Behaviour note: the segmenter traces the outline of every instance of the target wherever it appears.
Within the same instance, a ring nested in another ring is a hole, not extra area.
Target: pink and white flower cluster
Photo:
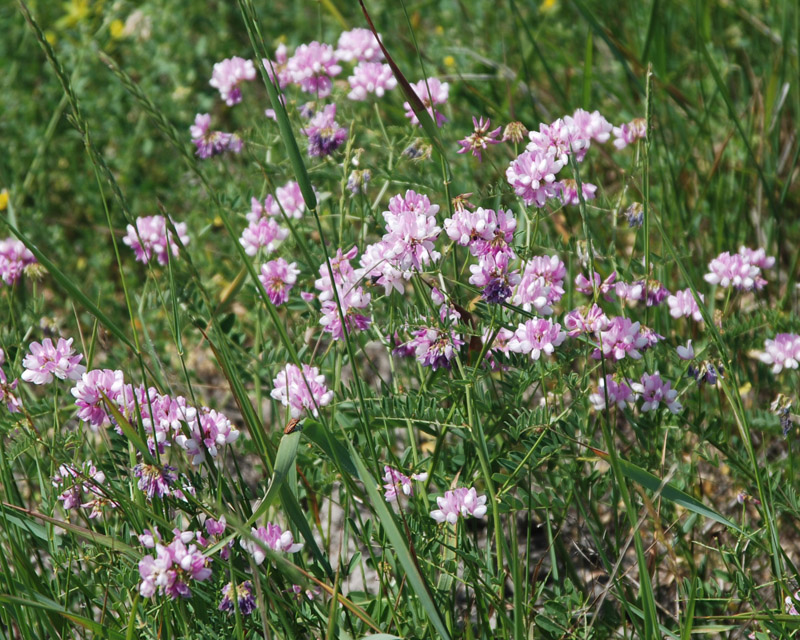
[[[424,79],[410,85],[435,123],[437,127],[442,127],[447,120],[444,114],[436,107],[447,103],[449,95],[449,84],[446,82],[441,82],[438,78],[433,77]],[[410,103],[406,101],[403,105],[407,116],[413,125],[421,125]]]
[[[760,355],[761,361],[772,366],[772,372],[776,374],[786,369],[798,369],[798,364],[800,361],[800,335],[791,333],[779,333],[772,339],[765,339],[764,350]]]
[[[295,553],[302,549],[304,543],[295,543],[292,532],[288,530],[283,531],[279,525],[267,523],[265,527],[251,528],[251,534],[260,542],[250,541],[241,541],[241,546],[252,555],[256,565],[261,565],[266,557],[264,547],[276,552]]]
[[[170,252],[173,257],[177,257],[179,253],[179,246],[175,239],[172,231],[167,229],[166,219],[160,215],[136,218],[136,226],[128,224],[127,233],[122,242],[134,250],[137,261],[148,263],[154,256],[160,265],[168,264]],[[185,246],[191,241],[187,233],[187,224],[179,222],[173,225],[180,241]]]
[[[0,281],[6,285],[10,286],[16,283],[21,276],[26,267],[37,262],[34,256],[21,241],[13,237],[10,237],[0,240]]]
[[[524,323],[519,324],[512,339],[508,343],[508,351],[518,353],[529,354],[532,360],[538,360],[542,354],[552,355],[556,347],[562,344],[566,337],[566,332],[561,329],[561,325],[544,318],[529,319]]]
[[[333,392],[326,387],[324,375],[320,373],[318,368],[303,364],[302,369],[293,364],[289,363],[274,377],[271,397],[281,402],[283,406],[288,407],[292,418],[301,418],[306,410],[316,417],[319,415],[319,408],[329,405],[333,398]]]
[[[289,235],[289,229],[278,224],[276,217],[280,215],[280,208],[272,196],[268,195],[263,204],[256,198],[251,198],[251,210],[246,217],[249,222],[239,241],[248,256],[255,256],[262,248],[266,255],[272,254]]]
[[[228,106],[232,106],[240,102],[242,98],[240,84],[256,79],[256,71],[252,61],[235,56],[214,64],[210,85],[219,90],[221,98],[225,101]]]
[[[566,275],[566,267],[557,255],[551,256],[538,256],[534,257],[526,263],[521,280],[512,298],[513,304],[520,306],[526,311],[532,311],[542,315],[549,315],[553,313],[553,306],[560,301],[565,292],[563,286]]]
[[[191,141],[196,147],[196,155],[203,159],[219,155],[225,152],[240,153],[243,147],[243,143],[240,137],[236,134],[213,130],[210,130],[211,122],[211,114],[196,114],[194,123],[190,128]]]
[[[478,495],[474,487],[466,488],[462,487],[445,492],[444,496],[436,498],[438,508],[430,512],[431,517],[439,524],[446,522],[455,524],[460,516],[464,518],[472,517],[481,518],[487,514],[486,495]]]
[[[395,502],[400,492],[407,496],[413,496],[413,489],[412,480],[423,482],[427,480],[428,474],[426,473],[412,474],[410,478],[398,470],[388,465],[384,465],[384,497],[387,502]]]
[[[621,410],[639,398],[643,400],[641,408],[642,412],[656,411],[662,404],[674,414],[679,413],[682,409],[682,405],[677,399],[677,390],[671,388],[671,382],[662,379],[658,371],[651,374],[643,373],[639,381],[635,382],[625,379],[619,379],[612,375],[607,375],[599,381],[599,386],[596,392],[590,394],[589,401],[595,410],[600,411],[615,405]]]
[[[146,555],[140,561],[138,566],[141,579],[139,591],[142,597],[149,598],[157,594],[166,595],[172,599],[191,597],[191,586],[193,582],[200,582],[210,579],[212,572],[208,565],[208,558],[193,544],[187,544],[193,537],[192,532],[186,532],[188,540],[184,540],[182,535],[178,535],[167,546],[159,542],[155,543],[156,556]]]
[[[320,322],[325,332],[329,333],[336,341],[344,338],[343,316],[347,331],[364,331],[371,325],[371,317],[361,312],[369,306],[371,295],[361,286],[363,274],[353,268],[349,262],[358,254],[355,246],[345,253],[339,249],[334,257],[319,267],[320,278],[315,281],[315,287],[319,292],[318,298],[321,304],[322,316]]]
[[[764,249],[753,250],[742,246],[738,253],[723,252],[709,263],[709,272],[703,277],[708,283],[726,288],[731,287],[741,290],[749,291],[762,289],[767,283],[762,274],[762,269],[768,269],[774,266],[775,258],[766,256]]]
[[[96,518],[103,514],[103,507],[116,508],[119,504],[107,498],[103,486],[106,481],[104,472],[97,469],[92,460],[87,460],[79,468],[71,464],[61,464],[51,480],[52,485],[62,492],[56,497],[62,504],[64,509],[68,511],[79,507],[92,509],[88,518]],[[88,494],[89,499],[84,502],[84,494]]]
[[[29,347],[30,353],[25,356],[22,363],[25,370],[22,374],[22,379],[33,384],[40,385],[51,383],[55,377],[64,380],[78,380],[86,370],[85,366],[79,364],[83,357],[82,353],[76,355],[72,347],[73,338],[66,340],[59,338],[55,346],[50,338],[45,338],[42,343],[32,342]]]
[[[289,293],[296,282],[299,271],[295,262],[289,263],[284,258],[278,258],[262,265],[261,272],[258,277],[268,296],[272,303],[277,306],[281,305],[288,301]]]

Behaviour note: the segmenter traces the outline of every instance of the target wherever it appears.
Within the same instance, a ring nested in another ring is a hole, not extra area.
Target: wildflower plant
[[[277,638],[685,638],[698,633],[764,638],[796,636],[799,482],[795,472],[800,344],[796,167],[798,106],[796,9],[788,3],[722,7],[698,27],[693,16],[621,2],[613,10],[596,2],[375,6],[328,2],[266,9],[242,0],[235,4],[71,3],[20,7],[9,32],[21,55],[0,44],[10,81],[0,102],[10,124],[0,174],[0,628],[8,637]]]

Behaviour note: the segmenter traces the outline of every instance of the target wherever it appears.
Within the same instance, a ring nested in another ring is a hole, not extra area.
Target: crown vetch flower
[[[349,31],[342,32],[339,37],[335,54],[338,60],[346,62],[358,61],[365,62],[378,62],[383,60],[384,56],[379,44],[380,33],[377,39],[371,30],[364,28],[356,28]]]
[[[264,546],[276,552],[295,553],[302,549],[304,544],[295,542],[291,531],[283,531],[279,525],[267,523],[265,527],[252,528],[251,533],[261,544],[251,541],[242,541],[240,545],[253,556],[254,562],[258,565],[262,564],[266,556],[263,548]]]
[[[760,360],[767,364],[772,365],[772,372],[776,374],[781,372],[784,369],[798,369],[798,362],[800,362],[800,335],[788,333],[781,333],[776,335],[774,339],[766,339],[764,345],[764,351],[760,355]]]
[[[618,127],[613,127],[613,135],[615,136],[614,145],[617,149],[623,149],[637,140],[645,138],[647,133],[647,121],[643,118],[636,118],[628,123],[623,124]]]
[[[430,78],[421,80],[411,86],[438,127],[442,127],[447,119],[439,109],[435,109],[435,105],[442,105],[447,102],[449,95],[449,84],[432,77]],[[421,125],[409,102],[405,101],[403,107],[406,112],[405,114],[410,120],[413,125]]]
[[[621,410],[625,408],[628,402],[634,401],[636,397],[630,385],[624,380],[617,382],[612,375],[607,375],[599,381],[598,391],[589,395],[589,400],[595,410],[600,411],[615,405]],[[607,405],[606,396],[608,401]]]
[[[758,266],[749,262],[746,257],[741,254],[731,254],[727,251],[714,258],[709,264],[709,272],[703,276],[707,283],[724,287],[732,287],[743,290],[761,289],[767,282],[761,277],[761,271]]]
[[[290,291],[296,282],[299,271],[295,262],[289,263],[283,258],[278,258],[262,265],[259,279],[272,303],[277,306],[285,303],[288,299]]]
[[[82,353],[76,355],[72,347],[73,338],[66,340],[59,338],[55,347],[50,338],[45,338],[42,343],[32,342],[29,347],[30,351],[23,360],[22,364],[25,369],[21,376],[23,380],[39,385],[51,383],[54,376],[62,380],[68,379],[73,380],[79,379],[86,370],[85,366],[79,364],[83,357]]]
[[[607,357],[611,357],[615,360],[620,360],[627,356],[633,359],[638,359],[642,357],[639,350],[648,347],[648,338],[641,334],[639,322],[633,322],[628,318],[617,316],[610,320],[606,329],[600,332],[600,337],[602,353]],[[600,355],[598,349],[593,356],[599,359]]]
[[[692,340],[688,340],[687,344],[685,347],[682,345],[677,345],[676,350],[678,357],[682,360],[689,361],[693,359],[695,355],[694,350],[692,344]]]
[[[4,283],[9,286],[13,285],[21,276],[25,268],[29,265],[37,262],[34,256],[21,241],[12,237],[0,240],[0,279]]]
[[[221,98],[225,101],[228,106],[232,106],[240,102],[242,98],[240,85],[245,82],[254,80],[256,76],[256,71],[252,61],[235,56],[214,64],[210,85],[219,90]]]
[[[243,232],[240,241],[247,255],[255,256],[262,247],[267,254],[274,252],[289,233],[288,229],[280,226],[274,218],[268,217],[262,217],[248,225]]]
[[[509,270],[509,253],[501,253],[493,254],[489,253],[480,257],[477,265],[469,265],[471,275],[469,279],[470,284],[483,288],[483,299],[492,304],[500,304],[510,297],[513,289],[520,281],[519,272]]]
[[[697,322],[702,322],[703,318],[698,305],[694,297],[690,288],[678,291],[673,295],[668,296],[667,301],[670,311],[670,315],[674,318],[687,317],[691,317]],[[702,302],[704,302],[704,298],[703,294],[698,294]]]
[[[273,389],[271,393],[271,397],[281,402],[285,407],[289,407],[291,418],[300,418],[306,410],[316,417],[320,408],[329,405],[333,397],[333,392],[326,387],[324,375],[320,373],[318,368],[303,364],[302,370],[293,364],[286,364],[273,380]]]
[[[207,407],[201,407],[196,414],[196,419],[188,424],[189,436],[179,432],[174,441],[185,450],[192,458],[192,465],[198,465],[204,461],[206,452],[213,458],[218,457],[218,449],[232,443],[238,438],[239,432],[232,424],[230,420],[224,415]]]
[[[179,246],[175,239],[172,231],[167,229],[166,219],[160,215],[136,218],[136,227],[127,224],[127,233],[122,242],[132,248],[136,255],[136,260],[147,264],[154,256],[160,265],[166,265],[169,260],[169,252],[176,258],[179,254]],[[180,241],[185,246],[191,240],[187,233],[187,225],[183,223],[173,223],[174,227]]]
[[[587,307],[580,307],[571,311],[564,316],[564,326],[567,331],[567,336],[574,337],[581,334],[596,334],[606,329],[608,325],[609,321],[607,317],[600,307],[596,304],[592,304],[591,308]]]
[[[444,229],[450,239],[461,246],[469,246],[472,253],[476,255],[477,240],[484,240],[484,247],[493,240],[497,223],[496,216],[493,210],[479,207],[474,211],[461,207],[454,211],[453,217],[444,220]]]
[[[589,139],[574,125],[574,121],[560,118],[548,125],[541,123],[538,131],[530,131],[529,136],[530,141],[526,148],[530,152],[538,153],[542,155],[553,155],[563,166],[567,164],[570,153],[574,153],[578,161],[582,160],[590,143]]]
[[[335,294],[331,281],[327,264],[323,263],[319,269],[320,278],[315,281],[315,286],[320,292],[319,299],[321,303],[322,316],[320,323],[326,332],[330,333],[336,341],[344,338],[343,316],[348,331],[363,331],[371,325],[371,318],[359,311],[369,306],[371,294],[367,293],[361,285],[362,272],[353,269],[349,261],[357,255],[357,249],[354,245],[345,255],[339,248],[336,255],[330,262],[336,288]]]
[[[190,128],[191,141],[196,147],[196,155],[201,158],[204,159],[230,151],[234,153],[241,152],[243,144],[241,139],[238,135],[219,131],[210,131],[210,114],[196,114],[194,123]]]
[[[580,198],[578,194],[577,183],[574,179],[564,179],[556,183],[559,193],[559,197],[563,204],[577,206],[580,204]],[[584,201],[594,200],[596,196],[597,186],[590,183],[583,182],[581,185],[581,191]]]
[[[434,371],[440,368],[451,368],[451,362],[464,342],[455,331],[433,327],[421,327],[412,333],[413,338],[399,348],[407,350],[412,350],[417,360],[424,366],[430,366]]]
[[[397,500],[398,494],[398,489],[407,496],[412,496],[413,492],[412,479],[417,481],[424,482],[427,478],[428,473],[413,474],[410,478],[392,467],[384,465],[384,497],[387,502],[393,502]]]
[[[457,521],[459,516],[466,518],[470,517],[481,518],[487,514],[486,495],[478,496],[474,487],[466,488],[462,487],[445,492],[444,496],[437,498],[437,509],[430,512],[431,517],[439,524],[446,522],[454,525]]]
[[[481,152],[486,149],[489,144],[499,144],[501,141],[497,139],[500,134],[502,127],[498,127],[490,131],[490,119],[484,120],[482,116],[479,120],[473,116],[474,132],[457,143],[462,147],[456,152],[460,154],[470,152],[482,162],[482,157]]]
[[[132,394],[125,386],[122,370],[96,369],[84,372],[74,388],[70,392],[76,399],[75,403],[79,410],[77,414],[78,418],[87,423],[95,430],[101,427],[105,427],[111,425],[111,418],[107,411],[106,405],[103,398],[103,394],[124,413]]]
[[[276,194],[277,200],[287,217],[294,219],[301,219],[306,211],[306,206],[299,184],[295,181],[290,181],[276,189]],[[280,215],[280,211],[276,206],[274,215]]]
[[[645,412],[657,410],[662,401],[667,407],[671,413],[676,414],[681,411],[682,405],[677,400],[677,390],[671,389],[671,383],[662,379],[658,371],[651,374],[644,373],[641,378],[640,382],[631,384],[632,389],[641,395],[644,402],[641,410]]]
[[[277,78],[277,85],[282,89],[292,82],[291,74],[287,71],[288,53],[286,45],[282,42],[276,49],[274,61],[263,57],[262,62],[269,78],[275,83]]]
[[[397,195],[390,200],[389,211],[384,211],[383,216],[386,223],[385,227],[387,232],[382,240],[389,253],[389,257],[393,260],[398,268],[404,271],[414,269],[420,272],[426,266],[439,260],[441,254],[433,248],[441,230],[437,223],[435,216],[439,209],[438,205],[431,205],[429,199],[425,196],[409,190],[404,197]]]
[[[739,253],[744,259],[747,262],[758,267],[763,270],[769,269],[773,268],[776,260],[774,256],[767,256],[764,248],[752,249],[744,246],[740,246]]]
[[[535,318],[520,324],[516,330],[513,338],[509,341],[508,346],[509,351],[526,354],[530,354],[532,360],[538,360],[542,354],[551,355],[556,347],[562,344],[566,337],[566,333],[561,330],[561,325],[542,318]]]
[[[612,301],[615,290],[615,283],[617,276],[616,270],[613,272],[603,281],[599,273],[595,272],[593,276],[594,284],[582,273],[578,274],[575,278],[574,283],[577,291],[589,296],[593,296],[595,286],[601,295],[608,301]]]
[[[237,605],[239,610],[242,615],[249,615],[255,610],[256,606],[252,583],[248,580],[240,583],[234,587],[232,582],[227,583],[222,590],[222,599],[219,605],[218,609],[230,613],[234,613]],[[235,606],[233,599],[238,600]]]
[[[332,77],[338,75],[342,70],[341,66],[337,64],[333,49],[330,45],[314,41],[308,44],[302,44],[295,51],[293,56],[287,60],[286,72],[293,83],[299,85],[302,91],[314,94],[319,98],[325,98],[331,93],[332,83]]]
[[[9,383],[5,373],[1,367],[0,369],[0,403],[5,405],[10,413],[16,413],[21,411],[22,404],[15,392],[18,385],[18,380],[14,380]]]
[[[537,207],[543,207],[548,198],[558,197],[559,190],[555,176],[563,168],[564,163],[557,159],[552,151],[544,153],[538,150],[534,152],[528,151],[524,152],[511,162],[506,171],[506,177],[509,184],[513,187],[516,194],[523,199],[524,205],[529,206],[534,203]]]
[[[312,157],[322,157],[330,155],[344,142],[348,134],[348,129],[339,126],[335,120],[336,114],[336,104],[329,104],[313,116],[306,127],[302,131],[308,138],[308,154]]]
[[[412,277],[409,271],[400,270],[389,256],[389,252],[382,240],[378,242],[367,246],[360,259],[360,267],[355,274],[359,281],[365,278],[371,280],[373,284],[383,286],[386,296],[390,295],[393,289],[402,294],[404,290],[404,281]]]
[[[378,62],[360,62],[354,69],[353,74],[347,78],[351,89],[348,94],[348,98],[355,101],[363,101],[367,99],[369,94],[374,94],[380,98],[388,91],[394,89],[397,85],[397,81],[389,65]]]
[[[139,590],[142,597],[149,598],[157,593],[169,596],[172,600],[181,597],[186,598],[191,597],[191,590],[190,585],[192,581],[202,582],[210,578],[212,572],[208,566],[208,560],[197,548],[194,544],[188,546],[181,536],[177,536],[169,545],[155,544],[156,556],[147,555],[143,557],[138,566],[141,579]]]
[[[612,134],[613,126],[596,110],[591,112],[578,108],[572,116],[565,116],[564,120],[568,125],[578,132],[578,137],[587,142],[591,139],[601,143],[607,142]]]
[[[155,497],[161,498],[171,495],[172,491],[172,487],[177,481],[176,468],[166,464],[162,467],[143,463],[138,463],[133,470],[134,477],[139,478],[137,485],[140,490],[144,492],[148,499],[151,500]]]

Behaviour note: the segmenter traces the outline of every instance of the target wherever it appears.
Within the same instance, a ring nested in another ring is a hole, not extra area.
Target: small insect
[[[284,434],[287,435],[299,430],[299,424],[302,419],[296,418],[292,418],[286,426],[284,430]]]

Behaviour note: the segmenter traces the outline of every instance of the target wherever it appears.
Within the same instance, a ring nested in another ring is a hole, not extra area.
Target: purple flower
[[[229,151],[235,153],[240,153],[243,145],[242,141],[238,135],[219,131],[210,131],[210,114],[196,114],[195,121],[190,128],[191,141],[197,147],[196,152],[197,156],[204,159]]]
[[[349,31],[343,32],[338,39],[335,55],[338,60],[346,62],[358,61],[365,62],[380,62],[384,57],[378,40],[370,29],[362,28],[356,28]]]
[[[289,292],[293,287],[296,281],[299,271],[295,262],[287,263],[285,259],[278,258],[262,265],[259,279],[272,303],[277,306],[283,304],[288,300]]]
[[[0,280],[8,286],[14,285],[21,276],[26,267],[37,262],[34,256],[25,246],[22,242],[12,237],[0,240]]]
[[[657,306],[670,296],[669,290],[659,281],[651,278],[646,281],[646,306]]]
[[[242,615],[249,615],[255,610],[256,606],[255,598],[253,592],[253,585],[249,580],[238,584],[235,588],[232,582],[227,583],[222,590],[223,597],[218,608],[221,611],[234,612],[236,607],[232,598],[236,598],[239,610]]]
[[[78,418],[87,423],[95,430],[108,426],[112,423],[103,398],[103,393],[124,412],[130,398],[125,386],[122,371],[105,369],[88,371],[82,374],[81,378],[70,392],[76,399],[75,404],[79,409],[77,414]]]
[[[543,207],[548,198],[558,197],[559,188],[555,181],[555,175],[563,168],[564,163],[556,159],[553,152],[543,153],[539,151],[532,152],[526,151],[519,155],[509,166],[506,171],[506,178],[518,196],[522,198],[526,207],[534,203],[538,207]]]
[[[325,384],[325,377],[320,373],[318,368],[303,364],[302,370],[293,364],[286,364],[273,380],[273,389],[271,393],[271,397],[281,402],[285,407],[289,407],[291,418],[300,418],[307,409],[316,417],[320,408],[329,405],[333,398],[333,392],[328,389]]]
[[[764,248],[755,249],[751,249],[744,246],[740,246],[739,253],[744,259],[747,262],[758,267],[763,270],[774,268],[775,261],[775,257],[767,256]]]
[[[612,301],[615,290],[615,281],[617,277],[616,271],[614,271],[603,281],[599,273],[594,272],[594,285],[582,273],[577,275],[574,282],[577,291],[589,296],[593,296],[595,286],[601,295],[608,301]]]
[[[134,468],[133,473],[139,480],[137,485],[140,490],[144,492],[148,499],[152,500],[154,496],[161,498],[171,495],[171,488],[177,481],[176,468],[168,465],[161,467],[142,463],[138,463]]]
[[[276,189],[276,194],[277,200],[287,217],[294,219],[301,219],[305,213],[306,207],[299,184],[295,181],[290,181]],[[276,207],[274,215],[280,215],[280,209]]]
[[[430,512],[431,517],[439,524],[446,522],[454,525],[457,521],[459,516],[465,518],[469,517],[482,518],[487,512],[485,495],[478,496],[475,488],[462,488],[446,491],[443,497],[437,497],[437,509]]]
[[[553,313],[552,305],[560,301],[564,293],[563,284],[567,269],[558,256],[553,256],[536,256],[527,262],[521,280],[512,300],[514,304],[520,306],[526,311],[534,311],[543,315],[549,315]]]
[[[384,96],[385,92],[394,89],[398,84],[389,65],[378,62],[360,62],[355,68],[352,76],[347,77],[351,89],[348,94],[348,98],[355,101],[363,101],[367,99],[369,94],[374,94],[379,98]]]
[[[691,289],[688,288],[683,290],[678,291],[673,295],[668,296],[667,301],[670,311],[670,315],[674,318],[687,317],[691,317],[697,322],[702,322],[703,318],[698,305],[692,293]],[[704,302],[704,296],[698,293],[700,300]]]
[[[449,84],[441,81],[436,78],[427,78],[419,81],[411,86],[438,127],[442,126],[448,120],[438,109],[434,110],[435,105],[441,105],[447,102],[449,95]],[[406,117],[408,117],[413,125],[421,125],[409,102],[405,101],[403,107],[406,112]]]
[[[19,382],[16,379],[9,383],[4,371],[0,367],[0,403],[5,405],[10,413],[16,413],[21,411],[22,404],[15,392]]]
[[[102,487],[106,480],[105,475],[102,471],[98,470],[92,461],[88,460],[79,468],[71,464],[61,464],[51,480],[52,485],[62,491],[57,497],[63,504],[63,508],[68,511],[79,507],[91,507],[92,511],[89,517],[94,518],[101,515],[103,506],[114,508],[119,505],[104,497]],[[83,493],[89,493],[94,498],[85,503],[81,503]]]
[[[255,80],[256,71],[252,61],[237,57],[233,57],[214,64],[210,85],[219,90],[221,98],[225,101],[228,106],[232,106],[240,102],[242,97],[240,86],[243,82]]]
[[[751,263],[741,254],[731,254],[727,251],[714,258],[709,264],[709,272],[704,277],[707,283],[724,287],[732,287],[742,290],[762,289],[766,282],[761,276],[761,269],[756,265]]]
[[[71,346],[74,339],[65,340],[60,337],[55,347],[50,338],[45,338],[42,343],[32,342],[29,347],[30,351],[23,360],[22,364],[25,369],[21,376],[23,380],[39,385],[51,383],[54,376],[62,380],[68,379],[73,380],[79,379],[86,370],[85,366],[79,364],[84,356],[80,354],[76,355]]]
[[[634,383],[631,385],[632,389],[641,395],[644,402],[642,406],[642,412],[656,411],[662,401],[667,407],[671,413],[676,414],[681,411],[682,405],[677,400],[677,391],[671,388],[671,382],[662,380],[658,370],[651,375],[644,372],[639,383]]]
[[[349,261],[357,255],[357,249],[354,245],[347,253],[342,253],[341,249],[337,250],[337,254],[329,263],[334,276],[334,282],[331,282],[327,263],[319,267],[320,278],[315,281],[315,287],[320,291],[319,298],[323,315],[319,322],[330,335],[336,340],[344,339],[344,329],[341,318],[343,314],[348,331],[362,331],[368,328],[372,319],[359,311],[369,306],[371,295],[365,291],[361,285],[361,274],[353,269]],[[337,288],[334,293],[334,283]]]
[[[582,137],[586,135],[576,126],[571,118],[568,120],[560,118],[549,125],[539,124],[539,131],[530,131],[529,136],[530,141],[526,148],[530,152],[543,156],[552,155],[563,166],[567,165],[570,153],[575,153],[577,161],[581,161],[590,143],[587,137]]]
[[[182,537],[178,536],[167,547],[160,543],[155,543],[156,557],[148,555],[143,557],[138,566],[141,579],[139,590],[142,597],[149,598],[157,593],[169,596],[172,600],[181,597],[186,598],[191,597],[190,583],[194,581],[201,582],[211,577],[211,569],[207,567],[208,559],[192,544],[187,547]]]
[[[304,546],[303,543],[295,543],[291,531],[282,531],[281,527],[271,523],[267,523],[266,527],[251,528],[251,533],[261,544],[251,541],[242,541],[240,545],[253,556],[254,562],[258,565],[262,564],[266,556],[263,546],[277,552],[296,553]]]
[[[167,229],[166,219],[160,215],[141,217],[136,219],[136,227],[129,224],[123,242],[134,250],[137,261],[148,263],[154,256],[160,265],[166,265],[169,260],[169,252],[176,258],[179,253],[179,247],[174,238],[172,231]],[[190,238],[187,234],[187,225],[183,223],[174,223],[174,227],[180,241],[184,246],[189,243]]]
[[[337,64],[333,48],[329,45],[315,41],[308,44],[302,44],[295,51],[293,56],[287,60],[286,72],[293,83],[299,85],[304,92],[315,94],[319,98],[325,98],[330,94],[332,86],[332,78],[341,72],[341,66]]]
[[[630,122],[613,128],[613,133],[615,137],[614,146],[618,149],[623,149],[634,142],[638,139],[645,139],[647,132],[647,124],[645,119],[641,118],[635,118]]]
[[[359,282],[363,277],[371,280],[373,284],[383,286],[387,296],[391,294],[392,290],[396,290],[402,294],[404,290],[404,281],[411,277],[411,272],[398,269],[394,260],[389,258],[386,245],[381,241],[367,246],[360,260],[360,267],[356,272],[356,277]]]
[[[407,496],[413,495],[412,479],[423,482],[427,479],[427,473],[413,474],[410,478],[399,471],[385,464],[384,469],[384,497],[387,502],[393,502],[397,500],[398,494],[398,489]]]
[[[634,304],[642,299],[644,295],[644,281],[639,281],[629,284],[622,281],[615,282],[614,288],[616,295],[620,300],[629,302]]]
[[[596,110],[591,113],[579,108],[574,112],[573,116],[565,116],[564,120],[577,134],[580,139],[587,141],[591,139],[604,144],[610,137],[613,128],[611,124]]]
[[[525,354],[530,354],[531,360],[538,360],[542,353],[552,355],[556,347],[563,343],[567,334],[561,330],[561,325],[542,318],[528,320],[520,324],[516,330],[513,338],[508,342],[508,351]]]
[[[452,218],[444,219],[444,229],[450,239],[461,246],[469,246],[473,255],[481,255],[477,251],[477,241],[482,240],[482,246],[487,247],[494,237],[497,226],[497,220],[494,210],[479,207],[476,211],[471,211],[464,207],[455,210]]]
[[[772,372],[776,374],[781,372],[784,369],[798,369],[798,363],[800,360],[800,335],[787,333],[781,333],[776,335],[774,339],[766,339],[764,345],[764,350],[759,357],[761,361],[772,366]]]
[[[635,395],[628,383],[624,380],[617,382],[612,375],[606,375],[604,380],[600,379],[598,390],[589,396],[589,400],[593,408],[597,411],[601,411],[616,404],[617,407],[621,410],[625,408],[627,403],[635,400]],[[606,394],[608,399],[608,405],[606,402]]]
[[[344,142],[348,134],[347,128],[339,127],[335,120],[336,114],[336,104],[330,104],[325,106],[323,110],[316,113],[302,131],[308,138],[308,154],[312,157],[322,157],[330,155]]]
[[[564,179],[556,183],[559,190],[559,197],[564,205],[570,205],[577,206],[581,203],[577,188],[577,182],[572,179]],[[583,182],[581,185],[581,190],[584,202],[595,199],[597,186],[589,183]]]
[[[470,152],[482,162],[482,157],[481,152],[486,149],[488,144],[499,144],[500,140],[497,139],[500,134],[502,128],[498,127],[490,132],[490,121],[488,118],[484,121],[483,116],[479,120],[473,116],[473,121],[474,129],[473,133],[458,142],[461,147],[457,153],[461,154]]]
[[[420,271],[426,266],[439,260],[441,254],[433,248],[441,230],[437,223],[435,215],[439,209],[438,205],[432,205],[427,197],[408,189],[404,197],[396,194],[389,202],[389,211],[383,211],[386,231],[382,241],[388,252],[388,257],[403,271],[414,269]]]
[[[451,362],[464,342],[455,331],[430,327],[421,327],[412,333],[413,338],[401,347],[409,351],[413,349],[413,353],[422,366],[430,366],[434,371],[440,368],[451,368]]]
[[[470,284],[483,288],[483,297],[488,303],[497,304],[504,302],[511,296],[512,290],[521,280],[518,272],[509,270],[509,262],[510,254],[504,252],[495,254],[488,253],[480,257],[478,265],[470,265],[471,275],[469,279]]]
[[[678,357],[682,360],[689,361],[693,359],[695,355],[694,350],[692,344],[692,340],[688,340],[686,347],[679,344],[676,350]]]
[[[289,230],[279,225],[274,218],[268,217],[262,217],[255,221],[250,223],[247,228],[243,231],[240,241],[247,255],[255,256],[258,252],[262,247],[267,255],[275,251],[283,240],[288,236]]]
[[[602,352],[606,357],[610,357],[616,360],[620,360],[627,356],[633,359],[638,359],[642,357],[639,350],[648,347],[648,339],[640,331],[640,322],[633,323],[629,318],[618,316],[610,320],[606,329],[600,332],[600,339]],[[598,349],[593,356],[599,359],[600,355]]]

